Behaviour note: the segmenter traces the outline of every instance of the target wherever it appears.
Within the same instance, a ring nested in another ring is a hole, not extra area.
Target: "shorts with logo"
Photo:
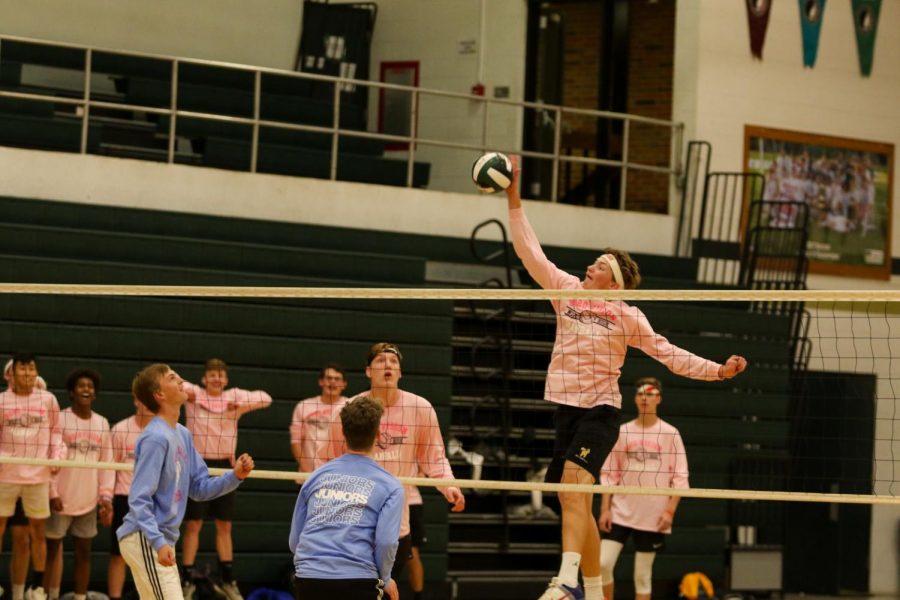
[[[421,548],[427,543],[423,504],[411,504],[409,508],[411,546],[415,548]]]
[[[25,516],[32,519],[46,519],[50,517],[49,496],[49,482],[34,484],[22,484],[0,483],[0,517],[11,517],[15,514],[16,502],[20,497]]]
[[[111,537],[110,554],[116,556],[121,556],[121,552],[118,539],[116,532],[123,523],[125,517],[129,510],[128,499],[127,495],[118,494],[113,496],[113,516],[110,531]]]
[[[234,520],[236,490],[221,496],[210,501],[202,502],[195,501],[189,498],[187,504],[184,520],[201,520],[207,517],[218,520],[230,522]],[[229,469],[234,468],[229,459],[209,459],[205,461],[209,468],[217,468]]]
[[[556,434],[552,459],[545,477],[545,483],[559,483],[562,478],[565,462],[570,461],[584,469],[594,477],[595,481],[599,480],[600,470],[618,438],[619,430],[620,410],[612,406],[604,404],[588,409],[559,404],[553,418]]]
[[[53,512],[47,521],[45,534],[48,539],[63,539],[68,531],[73,537],[90,539],[96,537],[97,533],[97,510],[96,508],[86,513],[75,516],[62,514]]]
[[[654,532],[635,529],[613,523],[610,533],[601,533],[603,539],[615,541],[624,545],[629,537],[633,537],[636,552],[645,552],[654,553],[659,552],[665,548],[665,534],[658,532]]]

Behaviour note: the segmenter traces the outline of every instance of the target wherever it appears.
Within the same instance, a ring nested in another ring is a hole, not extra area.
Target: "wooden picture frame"
[[[891,272],[891,235],[894,145],[868,141],[746,125],[744,139],[744,168],[746,172],[758,173],[766,177],[763,200],[804,200],[809,208],[809,238],[806,246],[811,273],[889,280]],[[745,224],[749,208],[745,200],[743,211]]]

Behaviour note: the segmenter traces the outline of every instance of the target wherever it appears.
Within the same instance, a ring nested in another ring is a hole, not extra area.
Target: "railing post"
[[[414,88],[412,92],[410,120],[410,138],[408,150],[406,187],[411,188],[414,183],[414,171],[417,131],[419,93],[418,88]]]
[[[557,202],[558,198],[558,188],[560,160],[561,138],[561,133],[562,109],[558,105],[555,110],[554,150],[553,153],[553,164],[551,186],[551,202]]]
[[[483,109],[482,122],[481,151],[483,153],[487,151],[487,143],[489,120],[488,114],[489,110],[490,102],[486,97],[481,100]]]
[[[252,129],[251,160],[250,170],[252,174],[257,172],[258,152],[259,141],[261,89],[261,71],[257,70],[255,73],[254,84],[254,121]]]
[[[332,128],[333,132],[329,180],[336,180],[337,176],[339,137],[338,130],[340,126],[340,96],[343,83],[340,81],[335,81],[334,86],[333,109],[333,119]]]
[[[168,142],[168,163],[173,165],[175,155],[176,137],[177,100],[178,92],[178,59],[174,59],[172,65],[172,79],[171,83],[170,111],[169,139]]]
[[[621,168],[619,198],[619,209],[624,211],[626,201],[627,183],[629,147],[630,125],[630,121],[626,116],[623,120],[622,164]]]
[[[89,127],[90,98],[92,63],[92,48],[87,48],[85,52],[85,62],[84,85],[83,96],[84,102],[82,106],[83,111],[80,144],[80,154],[87,154]]]

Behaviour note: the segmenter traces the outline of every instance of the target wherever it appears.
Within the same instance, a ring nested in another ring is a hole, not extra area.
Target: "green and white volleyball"
[[[496,152],[491,152],[483,155],[475,161],[472,171],[473,180],[480,191],[486,193],[492,193],[504,190],[509,187],[512,180],[512,163],[506,155]]]

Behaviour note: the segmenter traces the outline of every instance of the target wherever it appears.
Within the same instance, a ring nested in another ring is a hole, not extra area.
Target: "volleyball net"
[[[91,408],[113,426],[133,418],[137,405],[129,390],[134,373],[152,363],[167,363],[189,383],[184,423],[193,431],[196,448],[210,460],[248,451],[256,460],[255,485],[273,493],[293,494],[310,469],[341,453],[339,407],[350,397],[379,394],[386,371],[403,392],[384,416],[374,454],[405,482],[422,488],[448,485],[449,474],[483,511],[502,510],[496,499],[563,491],[750,500],[810,501],[900,505],[900,404],[895,383],[900,375],[900,295],[889,292],[632,291],[618,292],[492,290],[173,287],[66,285],[1,285],[0,296],[5,307],[0,347],[10,355],[34,353],[36,367],[62,412],[25,399],[35,382],[17,363],[6,375],[10,389],[2,396],[0,478],[23,465],[128,470],[134,439],[100,431],[66,413],[85,400],[70,376],[79,367],[101,375]],[[583,391],[604,384],[595,371],[616,363],[597,353],[614,341],[630,347],[615,389],[599,389],[599,395],[620,397],[622,432],[598,486],[544,483],[544,474],[554,453],[556,403],[545,400],[547,371],[558,328],[561,338],[608,338],[597,344],[567,345],[559,359],[574,369],[561,384]],[[642,310],[655,331],[675,346],[650,357],[641,335],[623,332],[618,299]],[[732,379],[719,382],[699,357],[723,364],[730,355],[745,356],[748,370]],[[373,343],[388,342],[399,362],[393,367],[370,362]],[[648,418],[647,397],[655,394],[657,418]],[[699,379],[670,373],[666,362]],[[551,302],[564,306],[558,319]]]

